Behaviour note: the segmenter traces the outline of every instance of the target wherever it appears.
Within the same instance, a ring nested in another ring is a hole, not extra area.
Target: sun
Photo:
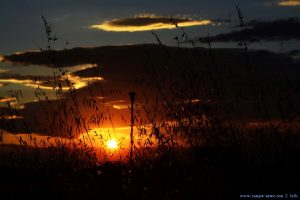
[[[107,148],[112,149],[116,149],[118,147],[117,142],[115,139],[111,139],[107,141]]]

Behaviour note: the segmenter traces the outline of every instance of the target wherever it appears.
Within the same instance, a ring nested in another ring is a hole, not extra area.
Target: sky
[[[135,79],[132,75],[145,76],[152,81],[147,70],[147,52],[153,57],[151,62],[155,61],[159,70],[167,68],[171,64],[166,61],[158,46],[142,46],[137,44],[156,44],[160,42],[169,46],[189,45],[192,40],[200,47],[208,47],[207,38],[208,34],[213,48],[223,48],[224,52],[216,50],[216,55],[231,53],[242,56],[241,52],[229,51],[225,48],[241,48],[238,44],[245,39],[250,49],[267,49],[273,53],[260,53],[252,52],[258,62],[267,65],[266,69],[281,77],[280,70],[288,71],[289,76],[294,80],[299,73],[299,68],[295,68],[293,62],[274,53],[286,53],[294,50],[299,56],[300,36],[300,0],[175,0],[169,1],[161,0],[29,0],[2,0],[0,10],[0,115],[3,119],[3,123],[7,123],[11,120],[20,125],[22,120],[31,125],[37,133],[48,134],[44,129],[40,130],[32,124],[32,117],[41,118],[42,114],[38,107],[44,107],[44,101],[38,101],[43,94],[53,101],[50,105],[62,104],[69,97],[65,93],[58,97],[56,91],[60,87],[66,92],[68,82],[64,78],[72,82],[77,90],[81,103],[82,112],[88,116],[90,113],[84,109],[84,103],[90,91],[94,89],[94,101],[103,101],[103,94],[99,93],[99,87],[96,83],[101,82],[106,87],[117,91],[122,90],[123,94],[115,97],[105,104],[114,112],[120,112],[128,116],[128,91],[132,89],[131,81]],[[44,25],[41,15],[46,18],[52,29],[51,36],[59,39],[50,45],[52,49],[59,50],[66,48],[70,49],[68,56],[61,51],[56,55],[59,62],[65,65],[63,70],[49,63],[39,48],[47,49],[47,39]],[[21,113],[20,119],[13,115],[8,117],[6,107],[9,102]],[[240,77],[238,68],[234,68],[237,72],[235,85],[243,86],[248,84],[245,77]],[[264,77],[267,73],[263,72],[262,80],[267,79],[272,88],[275,84],[274,80]],[[53,80],[53,74],[62,76],[57,85],[57,79]],[[20,133],[19,127],[14,130],[4,129],[16,133]],[[47,124],[47,118],[39,119],[42,123]],[[231,67],[238,67],[239,63],[233,63]],[[236,7],[237,5],[241,13],[239,17]],[[241,14],[243,18],[243,28],[240,20]],[[50,106],[49,113],[54,112]],[[191,58],[195,63],[198,59]],[[258,57],[265,54],[265,58]],[[193,99],[195,103],[200,99]],[[223,59],[218,61],[223,64]],[[16,98],[22,96],[21,100]]]
[[[291,17],[300,17],[300,11],[299,1],[261,0],[184,0],[186,1],[176,0],[169,1],[163,0],[100,0],[54,0],[50,1],[42,0],[2,0],[0,10],[0,25],[1,29],[0,34],[0,55],[11,54],[15,52],[38,49],[37,48],[46,46],[46,40],[41,15],[45,16],[51,24],[54,34],[60,39],[56,44],[55,48],[64,48],[66,41],[69,41],[71,47],[83,46],[88,47],[94,46],[151,43],[156,42],[151,32],[151,27],[148,31],[130,32],[126,31],[120,32],[116,32],[109,30],[99,29],[91,27],[118,19],[127,19],[145,15],[152,16],[158,16],[169,19],[171,16],[175,18],[187,18],[193,20],[215,20],[221,22],[203,26],[201,25],[195,25],[190,27],[186,27],[186,31],[193,37],[217,34],[230,31],[238,22],[235,6],[239,5],[246,21],[257,20],[268,20],[285,19]],[[162,30],[156,30],[163,42],[169,45],[174,45],[173,37],[174,32],[164,29]]]

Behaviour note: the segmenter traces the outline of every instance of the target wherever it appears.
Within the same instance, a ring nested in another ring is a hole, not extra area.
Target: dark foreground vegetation
[[[10,152],[12,147],[0,146],[7,149],[7,154],[1,154],[1,198],[6,199],[86,199],[90,198],[103,199],[239,199],[241,194],[298,194],[300,181],[299,162],[300,149],[299,144],[300,140],[299,135],[287,135],[266,130],[257,130],[240,139],[228,146],[216,146],[188,149],[166,150],[161,154],[151,159],[136,160],[133,167],[121,162],[106,162],[98,163],[90,157],[83,160],[74,157],[68,154],[63,154],[59,150],[54,156],[41,153],[41,150],[31,149]]]

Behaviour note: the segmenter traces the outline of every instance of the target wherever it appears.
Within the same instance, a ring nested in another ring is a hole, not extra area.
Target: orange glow
[[[177,27],[173,24],[171,23],[165,24],[167,23],[155,23],[147,25],[139,26],[133,26],[135,25],[128,26],[114,25],[113,22],[117,20],[112,20],[114,21],[107,21],[101,24],[96,25],[92,25],[91,28],[96,29],[98,29],[106,31],[121,32],[130,32],[147,31],[165,29],[174,29]],[[192,20],[190,21],[182,22],[178,22],[178,26],[182,27],[199,26],[208,25],[214,23],[210,20]]]
[[[116,140],[115,139],[111,139],[107,141],[107,148],[112,149],[113,150],[118,148],[118,145]]]
[[[4,57],[0,55],[0,61],[1,63],[4,59]]]
[[[127,148],[129,145],[130,138],[129,135],[130,131],[130,127],[118,127],[118,128],[111,129],[113,128],[96,128],[91,130],[87,133],[82,133],[84,134],[79,135],[79,139],[83,140],[87,138],[90,138],[93,142],[93,146],[104,147],[108,147],[108,143],[113,140],[117,143],[120,148],[121,146]],[[112,144],[114,143],[109,143]]]
[[[95,152],[98,159],[101,160],[120,161],[121,160],[125,161],[128,157],[130,145],[130,127],[119,127],[114,129],[110,128],[98,128],[92,129],[87,133],[83,133],[78,136],[78,138],[72,139],[56,137],[51,137],[37,134],[33,133],[29,134],[15,134],[4,131],[2,144],[12,144],[19,145],[21,140],[25,142],[29,146],[41,148],[46,148],[50,146],[54,146],[64,144],[73,148],[81,147],[82,145],[89,148],[93,148],[94,152]],[[135,126],[134,131],[134,144],[137,149],[142,148],[146,145],[150,145],[151,149],[156,148],[157,144],[156,138],[150,134],[152,132],[147,127],[147,134],[143,135],[138,135],[138,130]],[[186,143],[182,140],[182,144]],[[177,141],[180,142],[180,137]]]
[[[4,98],[0,98],[0,103],[11,102],[16,101],[16,97],[2,97]]]
[[[287,6],[285,7],[292,6],[290,7],[300,6],[300,0],[282,0],[278,2],[278,5],[281,6]]]

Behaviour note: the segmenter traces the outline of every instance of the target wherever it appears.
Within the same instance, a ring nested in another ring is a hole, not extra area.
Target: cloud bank
[[[30,126],[29,132],[44,135],[63,136],[61,137],[77,136],[85,131],[86,125],[90,128],[111,127],[111,123],[106,111],[108,106],[111,113],[115,127],[127,127],[129,122],[123,119],[129,119],[128,103],[129,105],[128,91],[135,91],[142,96],[146,91],[152,98],[147,102],[149,106],[155,105],[155,99],[159,94],[155,84],[166,80],[172,73],[169,85],[177,84],[167,88],[164,95],[168,96],[171,88],[180,88],[183,74],[180,62],[169,62],[169,59],[173,60],[181,57],[190,61],[187,71],[191,70],[197,74],[204,73],[215,75],[219,78],[220,71],[215,71],[215,62],[210,62],[210,53],[216,56],[218,62],[227,65],[222,69],[223,85],[231,93],[237,93],[247,99],[252,97],[249,92],[253,86],[248,73],[248,68],[244,67],[244,51],[240,49],[220,49],[188,48],[179,50],[175,47],[164,47],[160,45],[149,45],[113,46],[89,48],[78,48],[56,52],[57,61],[64,63],[68,66],[86,63],[95,63],[97,67],[83,69],[72,74],[85,78],[103,75],[105,81],[99,81],[76,90],[76,99],[67,92],[63,98],[54,100],[25,103],[24,109],[18,110],[18,118],[8,119],[10,112],[8,108],[0,107],[0,124],[6,132],[15,133],[22,133]],[[289,77],[291,85],[296,85],[299,89],[299,66],[286,56],[265,51],[249,51],[249,56],[254,66],[258,65],[257,70],[257,79],[262,80],[271,96],[282,88],[281,77]],[[30,52],[4,58],[26,64],[47,64],[48,60],[44,58],[43,52]],[[242,108],[240,119],[255,116],[254,109],[248,105]],[[192,103],[206,102],[207,97],[198,95],[193,97]],[[212,88],[213,84],[209,81],[204,83],[206,88]],[[198,54],[204,64],[199,64],[199,60],[194,58]],[[9,101],[8,97],[1,97],[3,103]],[[151,62],[146,60],[151,54]],[[43,82],[46,78],[38,80]],[[165,51],[169,52],[169,58]],[[29,79],[19,77],[17,79]],[[82,120],[78,121],[80,115]]]
[[[96,81],[99,81],[104,79],[102,77],[88,76],[82,77],[78,75],[67,74],[65,77],[57,77],[55,81],[52,76],[26,76],[15,74],[5,74],[0,77],[0,84],[20,84],[29,87],[35,88],[39,87],[41,89],[50,90],[54,90],[55,88],[59,88],[64,91],[68,91],[70,88],[70,83],[75,89],[79,89],[87,86],[89,82],[92,83]]]
[[[272,21],[259,21],[255,20],[245,24],[245,28],[239,30],[235,30],[231,32],[217,35],[210,38],[211,41],[218,42],[225,42],[240,41],[244,40],[249,41],[259,41],[263,40],[268,41],[281,41],[294,39],[299,40],[300,38],[300,21],[296,18],[289,18],[287,19],[283,19]],[[207,40],[199,38],[199,42],[207,42]]]

